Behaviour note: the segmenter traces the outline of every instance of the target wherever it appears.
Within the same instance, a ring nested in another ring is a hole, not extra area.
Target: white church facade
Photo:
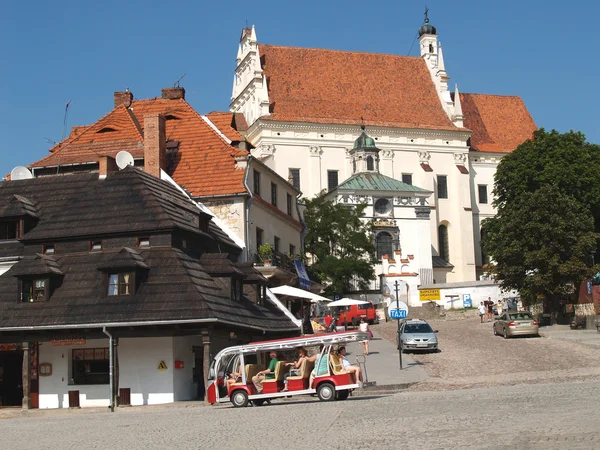
[[[379,265],[379,269],[415,274],[415,284],[420,286],[438,283],[475,281],[483,274],[486,261],[480,247],[481,222],[494,214],[492,193],[495,169],[501,158],[529,138],[537,127],[520,97],[459,93],[458,87],[449,88],[443,53],[436,30],[427,20],[419,30],[420,53],[419,57],[265,45],[259,44],[255,28],[243,30],[238,51],[230,111],[244,114],[248,127],[244,137],[253,147],[252,154],[310,198],[326,189],[338,201],[356,199],[343,189],[344,183],[355,174],[354,144],[364,127],[378,149],[377,173],[395,180],[407,189],[380,195],[373,191],[361,197],[370,204],[372,215],[391,238],[392,249],[405,263]],[[386,217],[378,214],[377,200],[386,197],[392,202]]]

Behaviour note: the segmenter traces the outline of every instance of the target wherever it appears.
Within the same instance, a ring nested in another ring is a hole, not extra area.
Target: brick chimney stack
[[[115,172],[119,170],[117,165],[115,159],[109,156],[105,155],[106,156],[100,156],[99,163],[99,179],[104,179],[111,173]]]
[[[174,87],[172,88],[163,88],[161,92],[162,94],[162,98],[170,100],[185,99],[185,89],[182,87]]]
[[[144,171],[160,179],[160,169],[166,169],[167,158],[166,153],[166,132],[164,115],[157,114],[149,114],[144,116]]]
[[[126,107],[129,108],[131,105],[133,98],[133,93],[128,90],[127,90],[123,92],[114,92],[114,107],[116,107],[122,104]]]

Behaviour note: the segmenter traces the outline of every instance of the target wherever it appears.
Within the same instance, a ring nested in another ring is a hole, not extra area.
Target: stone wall
[[[243,201],[237,200],[219,200],[217,201],[203,201],[203,204],[211,210],[215,216],[225,223],[232,232],[236,234],[240,239],[244,240],[244,216]]]

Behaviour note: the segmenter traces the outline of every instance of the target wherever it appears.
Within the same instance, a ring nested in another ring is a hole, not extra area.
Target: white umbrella
[[[317,294],[301,289],[286,285],[283,285],[270,289],[274,294],[302,298],[311,300],[311,302],[315,302],[324,301],[330,302],[331,300]]]
[[[327,306],[331,307],[338,306],[346,306],[355,305],[366,304],[370,302],[365,301],[348,298],[342,298],[342,299],[330,302]]]

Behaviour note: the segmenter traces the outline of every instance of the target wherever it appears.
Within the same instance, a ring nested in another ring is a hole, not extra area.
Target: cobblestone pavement
[[[600,380],[600,350],[587,347],[576,342],[532,337],[519,337],[506,340],[501,337],[492,335],[492,323],[480,323],[479,317],[453,321],[435,320],[429,321],[433,328],[438,330],[440,352],[423,354],[411,353],[413,360],[422,365],[430,376],[430,380],[410,388],[418,390],[441,389],[481,386],[492,386],[502,384],[532,383],[571,380]],[[396,336],[396,323],[388,322],[376,326],[377,333],[395,342]]]
[[[455,391],[407,392],[379,398],[359,397],[340,402],[323,403],[316,400],[274,402],[269,406],[236,409],[228,405],[212,407],[178,405],[165,407],[119,409],[114,415],[108,412],[56,411],[26,417],[0,420],[2,448],[14,450],[95,449],[239,449],[250,450],[271,447],[295,449],[450,449],[583,449],[600,448],[600,435],[597,424],[597,405],[600,400],[600,383],[596,382],[504,386]]]

